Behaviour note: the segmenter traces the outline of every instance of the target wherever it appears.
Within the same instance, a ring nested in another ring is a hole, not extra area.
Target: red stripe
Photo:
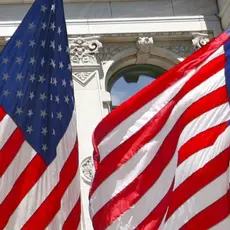
[[[200,190],[213,181],[227,170],[229,166],[229,154],[230,148],[228,148],[225,150],[205,165],[194,173],[188,178],[179,186],[173,192],[169,210],[168,209],[167,219],[185,202]]]
[[[195,102],[190,106],[180,118],[174,127],[172,132],[167,136],[158,152],[153,160],[137,178],[122,191],[118,194],[97,212],[93,218],[93,222],[96,229],[105,229],[116,219],[139,200],[153,184],[154,184],[173,157],[177,144],[180,135],[185,126],[194,119],[206,112],[228,101],[226,96],[226,92],[225,85]]]
[[[169,190],[165,196],[161,201],[149,215],[140,223],[136,229],[139,230],[158,230],[166,213],[169,201],[170,201],[171,194],[173,189],[174,182],[173,181],[172,185]]]
[[[229,192],[226,195],[221,198],[205,209],[187,222],[180,230],[189,230],[193,229],[206,230],[216,225],[228,217],[230,213],[228,200]]]
[[[189,140],[180,148],[179,152],[178,165],[179,165],[182,163],[191,156],[200,150],[208,147],[213,145],[220,134],[224,132],[228,126],[228,122],[224,122],[224,123],[218,125],[214,127],[212,127],[200,133]]]
[[[228,40],[229,36],[228,34],[223,33],[212,40],[209,44],[198,50],[188,57],[182,62],[178,64],[161,76],[158,80],[153,82],[153,83],[146,87],[116,109],[102,120],[96,128],[94,132],[93,139],[95,146],[98,145],[105,136],[124,120],[139,109],[161,93],[174,83],[181,78],[188,72],[197,67],[201,64],[222,45]]]
[[[10,217],[23,199],[31,189],[36,183],[46,169],[47,167],[42,159],[38,153],[27,166],[15,183],[11,191],[10,192],[0,205],[0,229],[4,229]]]
[[[3,147],[0,151],[0,163],[1,161],[0,168],[0,178],[2,177],[4,173],[11,163],[17,154],[21,147],[24,141],[24,139],[22,131],[18,128],[17,128],[10,137],[7,141]]]
[[[171,113],[177,102],[183,98],[187,93],[225,67],[225,57],[226,56],[222,55],[210,61],[209,65],[206,65],[199,70],[192,78],[188,80],[182,88],[174,98],[158,113],[141,129],[133,135],[126,141],[118,146],[115,150],[105,157],[101,163],[100,161],[100,167],[97,168],[94,180],[91,188],[90,197],[98,186],[117,169],[130,159],[138,150],[148,142],[161,130]],[[98,153],[94,152],[94,157],[96,157]],[[210,70],[210,65],[214,67]],[[97,163],[99,159],[94,159]],[[110,167],[108,168],[108,164]],[[227,93],[226,96],[227,99]]]
[[[74,230],[78,229],[78,227],[80,224],[80,217],[81,209],[81,205],[80,198],[78,201],[71,212],[64,224],[62,230]]]
[[[29,230],[34,229],[34,226],[36,226],[36,230],[44,230],[49,224],[60,209],[61,207],[61,200],[66,190],[76,175],[78,168],[78,148],[77,141],[70,155],[64,165],[60,173],[60,178],[59,182],[52,191],[49,195],[28,221],[23,227],[22,230]]]
[[[1,105],[0,108],[0,123],[2,121],[6,114],[6,113],[2,107]]]

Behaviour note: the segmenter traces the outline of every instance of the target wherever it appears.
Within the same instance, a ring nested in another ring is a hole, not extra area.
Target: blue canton
[[[0,55],[0,104],[14,121],[22,131],[27,142],[32,146],[35,151],[39,153],[48,166],[56,156],[56,149],[70,122],[74,108],[74,102],[72,77],[66,28],[63,6],[62,1],[58,0],[37,0],[33,5],[13,36],[8,42]]]

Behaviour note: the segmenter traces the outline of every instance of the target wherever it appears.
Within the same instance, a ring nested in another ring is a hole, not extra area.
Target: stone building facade
[[[130,66],[139,66],[158,67],[166,71],[181,61],[197,49],[224,30],[230,27],[230,0],[181,0],[70,0],[65,2],[65,8],[72,66],[76,101],[81,174],[82,214],[82,229],[92,230],[88,209],[88,195],[93,172],[91,157],[93,150],[91,142],[93,130],[103,117],[111,111],[111,98],[109,82],[116,74],[120,70]],[[0,43],[2,47],[15,30],[31,5],[32,0],[0,0]]]

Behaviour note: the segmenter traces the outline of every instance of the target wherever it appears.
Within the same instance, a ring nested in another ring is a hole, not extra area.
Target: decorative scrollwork
[[[83,179],[87,184],[91,184],[93,177],[93,166],[92,157],[86,157],[81,163],[81,174]]]
[[[74,65],[92,65],[97,64],[97,60],[95,54],[99,52],[99,50],[102,46],[102,44],[98,39],[100,38],[95,36],[96,37],[84,37],[70,38],[69,40],[70,54],[70,58],[73,66]]]
[[[193,38],[192,42],[194,47],[197,49],[201,48],[202,47],[207,44],[210,40],[209,39],[208,34],[195,33],[194,35],[193,33]]]

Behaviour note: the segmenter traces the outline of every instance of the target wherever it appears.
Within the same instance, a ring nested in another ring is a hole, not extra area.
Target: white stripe
[[[230,224],[230,216],[229,216],[222,221],[216,225],[209,229],[210,230],[229,230]]]
[[[107,229],[108,230],[125,229],[136,229],[141,222],[151,213],[165,196],[169,190],[172,184],[177,164],[177,155],[174,155],[174,156],[161,175],[156,182],[141,198],[136,204],[129,209],[121,216],[112,223]],[[129,224],[127,227],[127,223]]]
[[[90,200],[91,204],[91,215],[94,216],[97,211],[108,202],[116,195],[120,192],[134,180],[148,165],[154,157],[161,145],[165,138],[171,130],[183,112],[195,101],[199,99],[225,84],[224,70],[222,70],[208,79],[204,82],[188,93],[178,102],[174,108],[169,118],[165,124],[160,132],[147,144],[143,147],[127,162],[119,168],[112,174],[106,179],[103,182],[96,190],[92,195]]]
[[[11,118],[7,115],[5,115],[5,116],[1,122],[0,123],[0,151],[5,144],[16,128],[16,125]]]
[[[217,139],[213,145],[204,149],[201,150],[191,156],[178,166],[176,172],[174,189],[175,189],[194,173],[198,170],[203,167],[209,162],[230,146],[229,135],[230,137],[230,127],[228,127]]]
[[[59,174],[62,168],[69,156],[74,146],[76,139],[76,118],[74,113],[72,117],[69,125],[66,132],[58,145],[57,150],[57,155],[54,161],[49,165],[47,169],[38,181],[28,193],[17,208],[11,217],[8,223],[6,228],[11,229],[21,229],[23,226],[29,219],[33,214],[39,207],[47,197],[57,184],[59,181]]]
[[[80,186],[79,173],[79,169],[76,175],[66,191],[63,196],[61,202],[61,208],[55,217],[46,229],[49,230],[53,230],[62,229],[63,225],[71,212],[78,201],[80,197]]]
[[[123,142],[131,136],[147,123],[157,112],[161,110],[163,106],[169,102],[177,93],[183,86],[187,80],[191,78],[194,74],[198,72],[198,70],[212,60],[217,57],[224,53],[223,45],[220,48],[206,59],[204,63],[197,68],[191,71],[181,79],[148,103],[146,104],[130,116],[123,121],[110,132],[101,142],[98,147],[100,154],[100,160],[104,159],[107,155],[115,149],[119,144]]]
[[[229,120],[230,118],[230,111],[229,102],[226,103],[215,108],[203,114],[189,123],[184,129],[180,136],[178,143],[178,150],[183,145],[190,139],[194,137],[200,133],[206,130],[216,126],[220,124]]]
[[[210,206],[211,205],[216,201],[226,194],[228,186],[227,179],[228,181],[228,173],[226,172],[220,176],[203,188],[195,194],[176,210],[172,216],[166,221],[164,228],[166,230],[172,230],[179,229],[185,224],[192,218],[203,210]]]
[[[0,179],[0,205],[2,202],[11,190],[14,184],[20,175],[33,158],[34,157],[36,153],[27,142],[24,142],[21,147],[15,158],[13,160],[10,165],[7,169],[3,175]]]

